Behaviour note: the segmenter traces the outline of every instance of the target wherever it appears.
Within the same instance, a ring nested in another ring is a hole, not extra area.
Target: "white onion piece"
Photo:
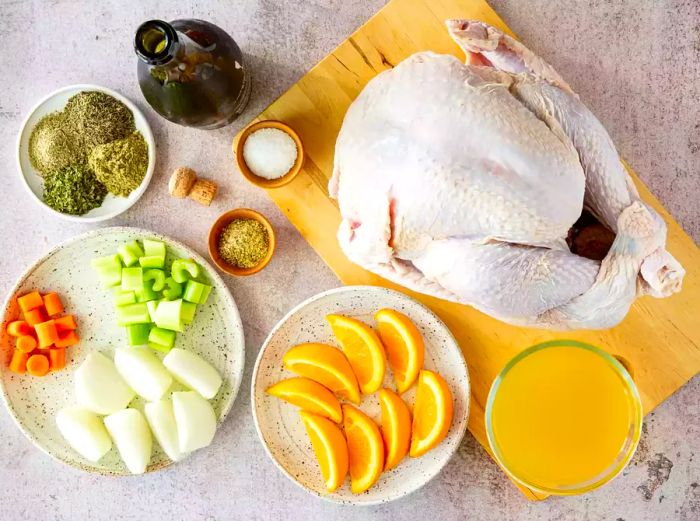
[[[216,416],[211,404],[196,392],[192,391],[176,392],[172,393],[173,410],[177,427],[179,446],[180,452],[185,453],[208,446],[212,441],[216,431]]]
[[[77,401],[83,407],[95,413],[103,415],[110,414],[126,408],[135,395],[133,391],[119,374],[113,362],[108,358],[99,352],[95,351],[89,353],[85,360],[75,371],[74,382]]]
[[[77,406],[71,406],[60,410],[56,415],[56,424],[61,434],[73,449],[86,459],[92,462],[97,462],[112,448],[112,441],[100,417],[87,409]]]
[[[152,446],[152,436],[147,423],[141,412],[132,408],[128,408],[110,415],[104,418],[104,423],[116,446],[124,463],[132,474],[140,474],[144,473],[151,458]]]
[[[160,400],[172,384],[172,378],[158,357],[148,348],[133,347],[116,349],[114,359],[115,366],[128,385],[140,396],[150,401],[156,401]]]
[[[172,348],[162,361],[165,366],[179,382],[191,389],[195,390],[203,397],[207,399],[212,399],[217,393],[222,383],[221,377],[215,368],[200,356],[190,351],[178,348]]]
[[[171,399],[166,399],[155,402],[147,403],[144,408],[144,411],[153,435],[169,458],[174,461],[180,461],[184,456],[179,449],[179,447],[177,427],[173,410],[173,405]]]

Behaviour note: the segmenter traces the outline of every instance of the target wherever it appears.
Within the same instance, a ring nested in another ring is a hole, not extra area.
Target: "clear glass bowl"
[[[643,417],[641,400],[631,375],[621,361],[599,348],[581,342],[570,340],[557,340],[538,344],[526,349],[508,362],[495,379],[489,393],[485,414],[486,431],[491,450],[498,463],[513,480],[526,487],[540,493],[554,495],[573,495],[582,494],[602,486],[611,480],[623,470],[633,456],[639,441]],[[630,422],[627,436],[617,456],[604,471],[591,478],[579,483],[558,486],[546,485],[519,475],[510,468],[504,455],[496,442],[493,420],[494,402],[500,387],[512,369],[526,358],[542,350],[554,347],[560,348],[585,349],[601,357],[617,374],[629,392]]]

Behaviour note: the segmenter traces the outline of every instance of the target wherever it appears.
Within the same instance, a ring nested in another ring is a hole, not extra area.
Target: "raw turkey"
[[[614,326],[624,318],[636,296],[666,297],[680,290],[685,270],[665,249],[666,227],[659,215],[641,200],[605,128],[550,65],[500,30],[477,21],[453,20],[446,22],[450,34],[466,53],[466,64],[451,56],[426,52],[418,53],[372,79],[347,111],[336,145],[334,170],[328,191],[338,199],[342,219],[337,238],[348,259],[379,275],[415,291],[474,306],[485,313],[512,324],[555,329],[600,329]],[[602,262],[571,253],[565,239],[584,208],[616,236]]]

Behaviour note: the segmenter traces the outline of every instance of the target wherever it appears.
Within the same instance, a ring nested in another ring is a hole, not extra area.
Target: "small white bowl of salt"
[[[287,125],[281,122],[272,120],[256,122],[241,132],[234,145],[235,154],[238,167],[244,177],[252,183],[263,188],[278,188],[291,182],[301,169],[304,157],[304,152],[302,143],[295,131]]]

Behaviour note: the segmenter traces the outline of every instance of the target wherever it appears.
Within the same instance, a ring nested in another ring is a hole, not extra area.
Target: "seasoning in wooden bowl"
[[[218,249],[222,259],[231,265],[241,268],[252,268],[261,262],[269,250],[269,239],[267,231],[261,222],[253,219],[238,218],[231,221],[222,231],[218,241]]]

